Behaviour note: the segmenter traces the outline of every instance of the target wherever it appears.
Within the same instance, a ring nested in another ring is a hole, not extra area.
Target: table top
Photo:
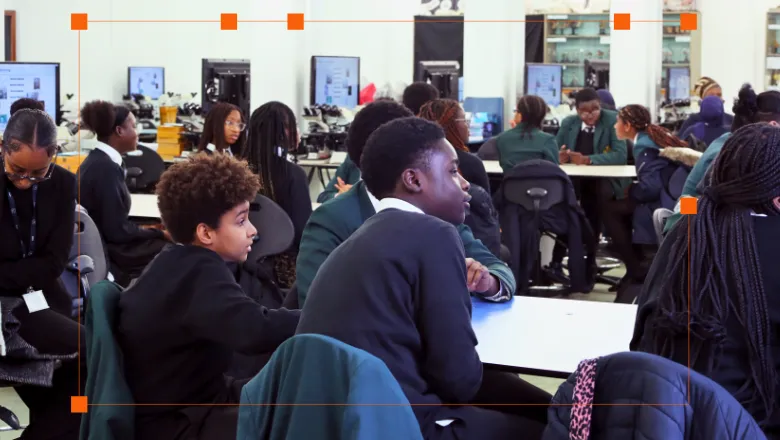
[[[152,194],[131,194],[131,204],[130,217],[135,218],[157,219],[161,218],[157,204],[157,196]],[[316,209],[321,204],[320,203],[312,203],[312,209]]]
[[[553,299],[530,297],[515,297],[511,302],[499,304],[490,303],[477,299],[473,300],[472,324],[478,340],[477,352],[483,362],[520,373],[566,378],[575,371],[581,360],[627,351],[633,334],[637,305],[563,299]]]
[[[631,178],[636,177],[636,173],[635,166],[631,165],[585,165],[563,164],[560,167],[571,177],[590,177]],[[503,174],[503,170],[500,166],[498,161],[483,161],[487,174]]]

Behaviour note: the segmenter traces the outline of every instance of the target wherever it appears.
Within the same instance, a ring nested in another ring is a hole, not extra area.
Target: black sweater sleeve
[[[41,243],[32,257],[13,261],[0,262],[0,290],[17,290],[21,291],[30,287],[37,289],[42,288],[60,277],[63,272],[68,261],[73,241],[75,218],[76,192],[76,180],[74,175],[64,170],[56,170],[60,177],[50,183],[60,186],[55,199],[47,202],[56,204],[56,218],[55,225],[46,243]]]
[[[424,374],[433,391],[445,401],[455,403],[466,403],[473,399],[481,384],[482,376],[482,364],[476,351],[477,339],[471,325],[471,300],[467,287],[465,256],[459,235],[453,226],[441,223],[435,230],[426,231],[426,238],[422,241],[436,245],[426,247],[425,260],[419,275],[420,301],[420,321],[418,327],[426,352],[424,360]]]
[[[300,311],[283,309],[269,310],[249,297],[234,280],[226,264],[218,261],[204,260],[198,269],[198,274],[192,284],[194,288],[188,304],[184,308],[182,315],[183,323],[196,337],[203,338],[230,347],[237,352],[249,355],[265,353],[275,350],[280,344],[293,335],[299,321]]]
[[[107,168],[105,172],[105,178],[93,186],[94,194],[98,202],[102,224],[98,226],[104,239],[110,243],[120,244],[152,239],[164,239],[162,231],[155,229],[144,229],[129,220],[130,203],[121,168],[117,167]]]
[[[303,231],[312,213],[312,203],[309,191],[308,179],[304,170],[299,166],[295,164],[290,164],[287,198],[287,212],[290,217],[294,227],[295,235],[293,245],[296,249],[299,247]]]

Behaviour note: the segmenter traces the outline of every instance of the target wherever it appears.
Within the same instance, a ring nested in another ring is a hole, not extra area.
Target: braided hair
[[[458,122],[456,119],[461,109],[460,105],[457,101],[449,99],[436,99],[425,104],[420,108],[419,117],[431,121],[436,122],[445,130],[446,138],[453,147],[457,150],[468,152],[469,150],[466,144],[467,139],[463,139],[458,128]]]
[[[273,101],[265,104],[254,111],[250,117],[248,141],[244,146],[240,157],[246,160],[252,170],[260,176],[262,187],[260,191],[264,195],[279,203],[279,197],[285,193],[281,188],[287,183],[287,152],[295,150],[297,143],[297,123],[293,111],[286,105],[280,102]]]
[[[777,374],[771,352],[772,332],[751,217],[751,212],[773,216],[780,214],[773,202],[780,192],[780,129],[765,123],[747,125],[734,133],[727,141],[711,167],[702,196],[698,201],[697,214],[689,219],[690,225],[678,224],[665,239],[659,254],[665,256],[656,260],[644,288],[648,291],[658,292],[658,305],[647,320],[651,327],[648,333],[649,350],[664,357],[679,360],[686,356],[685,335],[690,330],[690,367],[708,376],[719,368],[718,362],[725,348],[727,335],[746,349],[749,368],[747,381],[735,395],[736,399],[762,423],[777,409]],[[763,410],[766,416],[762,421],[760,414]]]
[[[640,132],[645,132],[655,144],[662,148],[671,147],[688,147],[687,142],[681,140],[669,131],[663,127],[653,124],[651,116],[648,110],[644,106],[633,104],[622,107],[617,116],[624,122]]]
[[[529,138],[533,129],[541,130],[544,119],[546,116],[549,109],[545,101],[541,97],[534,95],[525,95],[519,99],[517,106],[517,112],[522,116],[521,124],[523,132],[522,132],[521,136],[528,134]]]

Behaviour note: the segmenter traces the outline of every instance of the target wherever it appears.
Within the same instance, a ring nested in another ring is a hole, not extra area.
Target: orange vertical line
[[[687,388],[687,398],[689,405],[690,403],[691,370],[691,331],[690,327],[691,321],[691,215],[687,215],[688,229],[688,294],[688,333],[687,337],[688,355],[688,365]]]
[[[80,39],[81,31],[77,31],[77,104],[78,108],[77,113],[77,125],[80,127],[80,111],[81,107],[80,102],[80,64]],[[82,396],[81,381],[81,347],[80,343],[81,319],[81,306],[78,309],[78,321],[79,325],[77,331],[78,336],[77,347],[78,375],[78,395]],[[81,147],[80,128],[77,135],[78,149],[78,162],[79,166],[77,169],[77,197],[78,203],[80,206],[80,175],[81,153]],[[80,293],[81,285],[81,279],[79,271],[78,282],[78,290]],[[79,233],[77,247],[79,255],[80,253],[80,240],[81,236]],[[81,211],[79,210],[78,214],[79,224],[81,219]]]

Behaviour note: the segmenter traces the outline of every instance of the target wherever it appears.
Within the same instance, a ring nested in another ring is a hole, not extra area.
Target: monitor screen
[[[165,92],[164,83],[164,67],[128,67],[128,93],[131,95],[141,95],[146,96],[152,99],[157,99]]]
[[[679,100],[684,100],[690,98],[690,72],[688,67],[670,67],[668,74],[668,82],[669,82],[667,98],[672,101]]]
[[[548,106],[557,106],[561,104],[562,82],[562,66],[553,64],[527,64],[526,90],[526,94],[536,95],[544,99]]]
[[[318,105],[326,104],[351,109],[358,107],[359,101],[360,57],[341,57],[313,56],[312,61],[312,78],[311,105]]]
[[[59,63],[25,63],[3,62],[0,66],[0,132],[4,131],[10,116],[10,108],[14,101],[21,98],[29,98],[44,102],[45,111],[56,121],[59,104]]]
[[[480,142],[488,139],[500,133],[502,128],[499,116],[495,113],[481,112],[474,112],[467,115],[470,121],[469,124],[469,142]]]

